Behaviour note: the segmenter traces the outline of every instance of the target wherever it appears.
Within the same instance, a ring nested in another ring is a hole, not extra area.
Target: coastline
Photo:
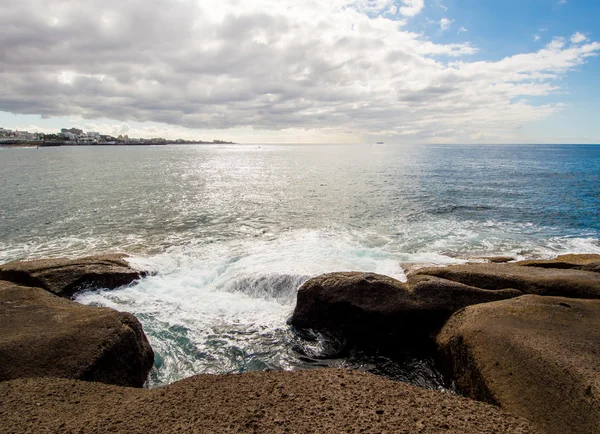
[[[564,255],[552,259],[498,263],[496,257],[489,261],[420,269],[409,272],[407,283],[372,273],[333,273],[309,279],[298,290],[298,301],[290,323],[299,330],[320,330],[347,343],[368,339],[377,349],[391,344],[408,348],[426,345],[432,353],[427,357],[443,357],[447,371],[463,396],[421,388],[354,371],[317,368],[312,370],[252,372],[235,375],[196,375],[159,388],[134,390],[150,370],[148,342],[136,317],[105,308],[84,306],[70,300],[74,293],[99,287],[116,288],[146,276],[146,272],[131,269],[122,253],[69,260],[61,259],[18,262],[0,265],[0,309],[10,340],[0,340],[0,354],[20,357],[12,342],[28,350],[23,361],[2,356],[11,366],[0,366],[0,389],[6,397],[3,418],[15,430],[89,430],[89,424],[118,420],[117,431],[140,432],[150,427],[155,430],[284,432],[286,428],[294,431],[391,430],[401,425],[410,432],[466,431],[471,432],[587,432],[600,421],[596,351],[600,345],[600,255]],[[101,326],[109,333],[95,343],[97,324],[88,320],[94,316],[128,324],[127,328]],[[51,354],[37,339],[42,329],[52,343],[55,331],[73,343],[74,347],[51,345]],[[100,397],[113,403],[112,410],[92,408]],[[57,312],[69,311],[72,319],[57,322]],[[80,370],[80,358],[96,370],[90,377],[88,368]],[[50,391],[69,390],[67,401]],[[168,417],[178,411],[177,424],[171,425]],[[97,343],[104,348],[100,354],[93,350]],[[36,322],[30,322],[31,311],[36,311]],[[23,320],[33,332],[23,332]],[[63,359],[71,369],[60,368]],[[128,353],[122,349],[139,347]]]
[[[175,142],[157,143],[149,141],[135,142],[107,143],[81,143],[59,142],[41,142],[37,141],[29,142],[16,141],[10,143],[4,142],[0,142],[0,148],[20,148],[53,147],[71,147],[118,146],[152,146],[187,145],[211,145],[234,144],[238,144],[234,142],[219,141],[215,142],[196,141],[192,142],[180,143]]]

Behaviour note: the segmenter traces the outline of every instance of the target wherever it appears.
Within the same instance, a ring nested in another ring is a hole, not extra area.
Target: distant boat
[[[375,144],[384,144],[384,142],[380,141]]]

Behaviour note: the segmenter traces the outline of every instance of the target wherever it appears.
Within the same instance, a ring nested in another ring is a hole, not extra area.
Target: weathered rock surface
[[[41,288],[20,286],[10,282],[0,281],[0,381],[24,377],[60,377],[139,387],[143,385],[153,364],[153,352],[138,320],[131,314],[118,312],[111,309],[85,306],[56,296]]]
[[[516,289],[527,294],[581,298],[600,298],[600,273],[573,269],[546,268],[509,264],[479,263],[420,269],[408,276],[427,275],[432,276],[487,290]]]
[[[128,255],[120,254],[106,254],[86,257],[72,260],[68,259],[47,259],[15,262],[6,264],[0,266],[0,279],[27,286],[41,287],[62,297],[70,297],[79,290],[88,287],[101,287],[110,289],[131,283],[145,274],[132,268],[124,259]]]
[[[489,291],[428,276],[414,276],[406,284],[390,277],[372,273],[352,272],[341,272],[322,275],[306,281],[298,290],[297,303],[290,323],[297,327],[329,331],[351,337],[363,337],[376,340],[387,339],[392,335],[396,338],[414,339],[438,330],[453,312],[467,305],[504,299],[521,295],[519,291],[513,290]]]
[[[198,375],[159,389],[136,389],[59,379],[24,379],[0,383],[2,430],[9,432],[103,432],[136,433],[160,432],[213,433],[248,432],[273,433],[293,432],[312,433],[354,432],[477,433],[531,433],[536,431],[529,422],[503,412],[496,407],[441,392],[425,390],[354,371],[324,369],[320,370],[286,372],[257,372],[234,375]]]
[[[568,255],[562,255],[550,260],[533,260],[521,261],[514,263],[517,265],[546,268],[569,269],[575,269],[600,273],[600,255],[596,254],[570,254]]]
[[[514,258],[510,256],[485,256],[479,258],[482,259],[488,262],[493,263],[505,263],[510,262],[514,260]]]
[[[453,316],[443,328],[437,339],[440,348],[452,365],[456,381],[461,391],[472,398],[498,404],[505,410],[533,421],[541,430],[551,433],[587,433],[598,432],[600,425],[600,301],[527,295],[513,299],[468,307]]]

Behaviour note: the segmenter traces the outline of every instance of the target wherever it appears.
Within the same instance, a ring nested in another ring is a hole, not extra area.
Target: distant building
[[[68,133],[72,134],[76,136],[80,136],[80,135],[84,134],[83,130],[75,128],[71,128],[69,129],[63,128],[62,130],[61,128],[61,133]]]
[[[77,136],[74,134],[65,130],[64,128],[59,135],[66,140],[73,141],[77,140],[78,136]]]
[[[22,141],[34,141],[38,138],[36,134],[27,132],[28,131],[18,131],[18,130],[14,132],[15,139]]]

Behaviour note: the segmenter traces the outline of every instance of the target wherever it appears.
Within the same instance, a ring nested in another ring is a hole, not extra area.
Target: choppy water
[[[360,367],[377,371],[388,363],[384,355],[315,361],[313,355],[324,351],[322,341],[303,341],[285,325],[294,305],[296,288],[308,277],[330,271],[353,270],[373,271],[403,279],[403,262],[455,263],[477,255],[512,255],[519,258],[552,256],[563,253],[600,253],[600,146],[474,146],[310,145],[211,145],[159,147],[72,147],[37,149],[0,149],[0,263],[18,259],[60,256],[74,257],[97,252],[124,251],[133,255],[132,263],[158,272],[130,288],[82,293],[77,301],[130,311],[140,319],[157,354],[151,384],[163,384],[200,372],[237,372],[260,369],[293,369],[322,364]],[[393,366],[386,370],[395,377],[430,385],[437,383],[425,361],[409,361],[401,372]]]

